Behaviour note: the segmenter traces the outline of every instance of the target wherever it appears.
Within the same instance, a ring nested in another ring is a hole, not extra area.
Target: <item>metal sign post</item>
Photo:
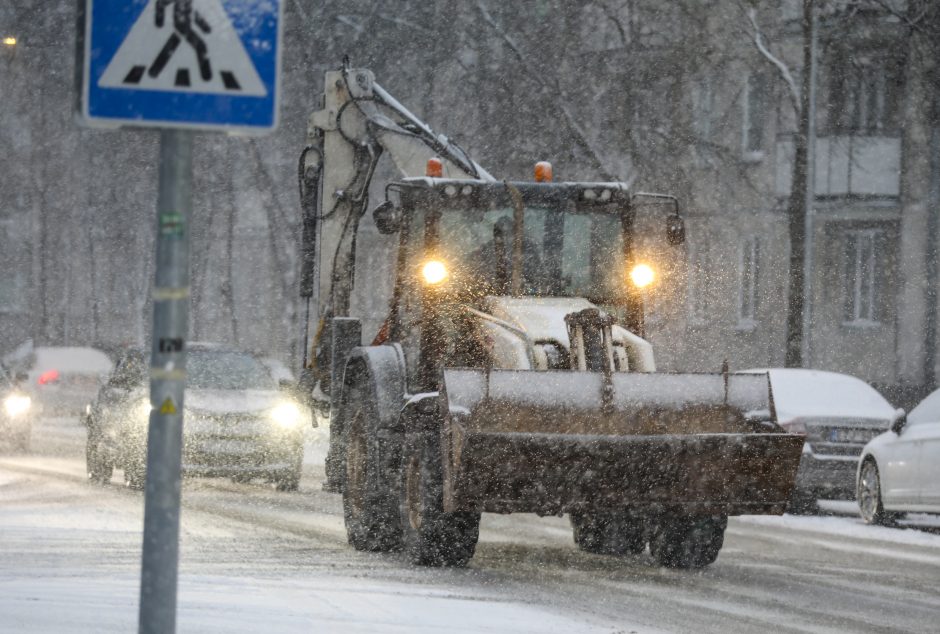
[[[192,156],[192,133],[187,131],[162,131],[161,136],[157,224],[150,396],[151,410],[149,423],[139,618],[139,633],[162,633],[175,631],[180,505],[182,431],[186,361],[185,344],[188,333],[189,303],[189,223],[191,214]]]
[[[277,125],[283,0],[232,3],[221,0],[84,0],[79,7],[77,117],[83,125],[102,127],[149,127],[161,129],[151,374],[151,408],[148,437],[139,622],[140,633],[170,633],[175,632],[180,519],[183,412],[189,308],[189,231],[192,195],[192,134],[195,129],[259,134],[273,130]]]

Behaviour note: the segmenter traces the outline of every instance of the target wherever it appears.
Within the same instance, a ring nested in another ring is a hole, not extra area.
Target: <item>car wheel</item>
[[[787,506],[787,512],[794,515],[813,515],[818,513],[819,509],[818,503],[816,495],[813,491],[807,491],[799,490],[794,488]]]
[[[297,469],[286,472],[279,473],[273,476],[271,480],[275,487],[275,490],[282,492],[295,492],[299,490],[299,484],[301,477],[301,469]]]
[[[679,517],[663,518],[656,527],[650,541],[650,552],[661,566],[673,568],[701,568],[714,562],[723,544],[724,533],[727,525],[727,516],[693,517]]]
[[[635,518],[624,512],[572,512],[569,517],[573,530],[573,537],[578,548],[586,552],[609,555],[625,555],[642,553],[646,546],[646,537],[644,523],[641,518]]]
[[[86,468],[88,479],[94,483],[105,484],[110,482],[113,472],[113,466],[108,459],[101,445],[100,437],[89,427],[88,436],[86,443]]]
[[[124,465],[124,483],[127,488],[135,490],[144,490],[146,479],[146,462],[144,457],[140,455],[134,455],[126,459]]]
[[[13,444],[13,451],[21,453],[28,453],[30,449],[31,429],[27,428],[16,437]]]
[[[460,567],[465,566],[474,554],[479,534],[480,513],[466,511],[446,513],[443,508],[443,474],[438,436],[432,433],[409,433],[406,438],[403,456],[403,468],[400,498],[401,523],[403,527],[403,543],[406,556],[414,565]]]
[[[868,524],[879,525],[893,525],[900,515],[885,511],[882,498],[879,471],[874,458],[867,458],[861,468],[858,481],[857,492],[857,499],[862,519]]]

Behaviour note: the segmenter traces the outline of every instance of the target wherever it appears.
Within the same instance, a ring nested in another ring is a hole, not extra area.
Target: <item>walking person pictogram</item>
[[[150,77],[155,78],[159,76],[184,38],[193,49],[197,57],[201,78],[207,82],[212,79],[212,70],[206,43],[193,27],[193,22],[205,34],[210,34],[211,26],[200,13],[192,9],[192,0],[156,0],[155,13],[155,24],[159,29],[164,26],[167,8],[173,4],[173,24],[174,30],[147,71]]]
[[[221,0],[148,0],[109,63],[99,82],[99,87],[135,90],[169,91],[188,93],[263,97],[268,93],[241,38]],[[254,38],[250,41],[254,44],[259,40]]]

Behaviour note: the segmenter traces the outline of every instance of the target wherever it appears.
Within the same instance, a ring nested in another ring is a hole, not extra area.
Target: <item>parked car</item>
[[[63,415],[79,415],[111,372],[114,364],[103,351],[89,347],[36,347],[34,353],[34,360],[29,373],[30,389],[34,396],[40,412],[44,414]]]
[[[311,423],[310,412],[278,386],[268,369],[255,356],[240,350],[209,344],[190,344],[187,349],[187,386],[184,396],[184,420],[183,473],[189,475],[230,477],[241,482],[263,477],[274,483],[279,490],[292,491],[298,489],[303,457],[302,427]],[[89,429],[87,452],[89,477],[96,481],[109,481],[114,467],[123,468],[125,485],[140,489],[144,483],[146,464],[146,441],[150,407],[145,358],[140,351],[128,351],[126,358],[119,360],[115,372],[88,409],[86,420]]]
[[[855,493],[855,478],[859,458],[866,443],[889,428],[897,410],[878,391],[862,380],[849,375],[819,370],[788,368],[773,368],[766,370],[750,370],[746,372],[767,372],[770,378],[773,400],[779,424],[789,432],[803,435],[806,439],[789,510],[798,513],[811,512],[816,509],[818,498],[850,499]]]
[[[32,405],[32,399],[23,387],[29,377],[24,373],[15,373],[0,365],[0,401],[2,405],[0,409],[0,443],[18,451],[28,451],[29,447],[34,413]]]
[[[861,517],[869,524],[891,524],[907,512],[940,513],[940,389],[928,396],[906,416],[900,411],[889,430],[870,441],[864,448],[859,461],[857,476],[857,496]]]

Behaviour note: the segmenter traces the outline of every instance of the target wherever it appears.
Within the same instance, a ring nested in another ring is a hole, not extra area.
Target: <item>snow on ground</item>
[[[731,518],[719,561],[700,572],[660,569],[648,554],[619,558],[588,555],[574,548],[567,518],[485,514],[477,554],[467,570],[431,570],[409,566],[398,556],[354,552],[346,543],[340,497],[322,492],[323,465],[328,439],[326,427],[307,430],[304,477],[299,494],[278,493],[269,487],[212,479],[189,479],[184,482],[179,617],[180,632],[301,631],[348,632],[607,632],[693,631],[732,633],[766,631],[797,632],[928,631],[940,618],[936,581],[940,576],[940,518],[916,515],[913,523],[933,523],[932,532],[871,527],[860,524],[853,502],[820,502],[825,512],[836,515]],[[108,488],[84,483],[84,429],[74,421],[54,420],[36,426],[33,456],[0,457],[0,632],[131,631],[136,627],[142,496],[119,487],[119,472]]]
[[[922,546],[940,549],[940,535],[911,528],[872,526],[866,524],[857,516],[851,517],[804,516],[785,515],[781,516],[746,516],[738,518],[737,522],[755,525],[770,526],[798,531],[810,531],[831,536],[848,537],[876,542],[880,541],[913,546]],[[931,526],[929,516],[924,515],[918,526]],[[933,527],[940,532],[940,518],[933,518]],[[940,564],[940,556],[936,559]]]
[[[465,588],[458,584],[431,585],[369,578],[368,571],[350,575],[328,570],[334,565],[322,560],[336,548],[186,508],[182,526],[178,622],[179,632],[440,632],[576,632],[655,631],[626,625],[620,630],[559,612],[554,606],[516,598],[497,589]],[[104,489],[0,469],[0,632],[128,632],[136,628],[142,498],[120,489]]]

